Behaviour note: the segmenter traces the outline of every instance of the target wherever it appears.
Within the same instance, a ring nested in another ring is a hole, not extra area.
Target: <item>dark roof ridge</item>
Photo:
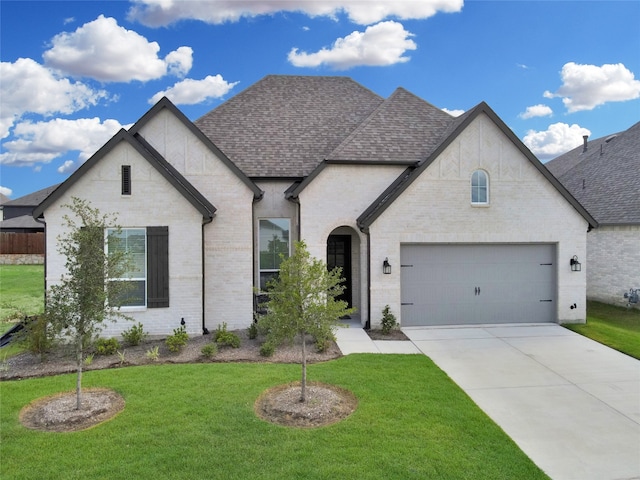
[[[201,212],[205,220],[211,220],[215,212],[215,207],[205,199],[200,198],[194,193],[198,191],[160,155],[150,150],[136,137],[124,129],[122,129],[76,170],[66,181],[61,184],[45,199],[35,208],[32,215],[34,219],[40,218],[49,206],[58,199],[88,171],[117,146],[121,142],[126,142],[136,150],[188,200],[195,208]]]
[[[259,187],[240,170],[234,162],[230,159],[192,122],[165,96],[161,99],[136,122],[129,130],[132,134],[136,134],[156,115],[163,109],[167,109],[174,115],[203,143],[245,184],[252,190],[255,199],[260,199],[264,193]]]
[[[450,144],[465,130],[470,123],[482,113],[486,114],[536,168],[583,217],[592,227],[596,227],[598,223],[564,186],[549,171],[508,127],[489,106],[484,100],[456,120],[440,143],[423,162],[416,167],[405,170],[357,219],[357,224],[362,231],[367,231],[370,226],[386,209],[396,199],[401,195],[404,191],[444,150]]]

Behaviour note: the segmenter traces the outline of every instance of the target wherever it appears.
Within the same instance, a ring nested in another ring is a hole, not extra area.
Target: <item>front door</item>
[[[345,288],[341,296],[337,297],[337,300],[347,301],[348,307],[352,307],[352,284],[351,261],[351,235],[329,235],[327,242],[327,266],[329,270],[339,267],[342,269],[342,276],[345,280],[343,284]]]

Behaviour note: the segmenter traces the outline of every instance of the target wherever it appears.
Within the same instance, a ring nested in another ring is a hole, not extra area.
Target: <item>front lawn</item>
[[[89,430],[72,433],[46,433],[28,430],[18,422],[19,409],[37,398],[74,388],[75,376],[69,375],[2,383],[0,477],[16,479],[147,479],[218,479],[381,479],[481,479],[548,478],[448,377],[423,355],[385,355],[355,354],[332,361],[309,366],[309,379],[334,384],[350,390],[358,397],[359,407],[349,418],[331,426],[314,429],[297,429],[273,425],[257,418],[252,409],[256,399],[266,388],[299,379],[300,365],[259,363],[243,364],[216,363],[136,367],[86,372],[83,385],[116,389],[126,400],[126,409],[114,419]]]
[[[640,311],[636,309],[628,309],[624,307],[619,307],[597,302],[587,302],[587,323],[582,325],[565,325],[567,328],[635,358],[640,359]]]
[[[40,313],[44,310],[44,265],[0,265],[0,334],[13,325],[5,320],[14,316],[32,315]]]

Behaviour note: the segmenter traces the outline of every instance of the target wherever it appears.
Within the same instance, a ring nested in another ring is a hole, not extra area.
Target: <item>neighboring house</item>
[[[40,190],[13,200],[9,200],[2,203],[2,220],[0,223],[0,232],[27,233],[31,233],[44,232],[44,224],[36,221],[32,215],[34,210],[58,185],[53,186]]]
[[[627,305],[623,295],[631,289],[640,289],[640,121],[625,131],[590,141],[586,139],[583,145],[547,163],[547,167],[591,214],[598,221],[598,228],[587,234],[587,248],[586,265],[588,298],[612,304]]]
[[[585,260],[587,230],[597,223],[535,157],[484,102],[456,119],[400,87],[386,100],[346,77],[268,76],[192,123],[166,98],[155,104],[129,131],[121,130],[37,208],[34,215],[47,223],[47,284],[54,282],[64,271],[64,259],[55,253],[55,239],[62,231],[63,206],[74,195],[88,200],[103,213],[116,212],[131,251],[142,260],[131,276],[141,296],[125,309],[152,334],[167,335],[184,320],[190,335],[226,323],[230,329],[248,327],[253,319],[253,294],[278,272],[278,253],[290,254],[294,241],[304,239],[311,254],[343,269],[347,289],[342,297],[357,309],[362,325],[379,326],[383,307],[388,304],[403,326],[528,322],[584,322],[586,281],[585,272],[573,272],[568,261],[575,256]],[[113,325],[104,334],[117,334],[128,325]]]

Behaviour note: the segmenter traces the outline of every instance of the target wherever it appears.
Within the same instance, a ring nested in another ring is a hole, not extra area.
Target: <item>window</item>
[[[477,170],[472,174],[471,183],[471,204],[489,204],[489,191],[488,176],[486,172],[482,170]]]
[[[259,219],[259,258],[260,290],[266,290],[267,282],[278,275],[282,258],[288,258],[290,253],[290,220],[285,218]]]
[[[108,241],[107,246],[108,252],[123,251],[128,252],[130,265],[128,271],[121,277],[111,281],[124,281],[132,283],[132,287],[122,305],[126,307],[138,307],[157,308],[169,306],[168,228],[169,227],[125,228],[119,230],[107,229]]]
[[[122,195],[131,195],[131,166],[127,165],[122,165],[121,172],[121,177],[122,189],[121,191]]]

